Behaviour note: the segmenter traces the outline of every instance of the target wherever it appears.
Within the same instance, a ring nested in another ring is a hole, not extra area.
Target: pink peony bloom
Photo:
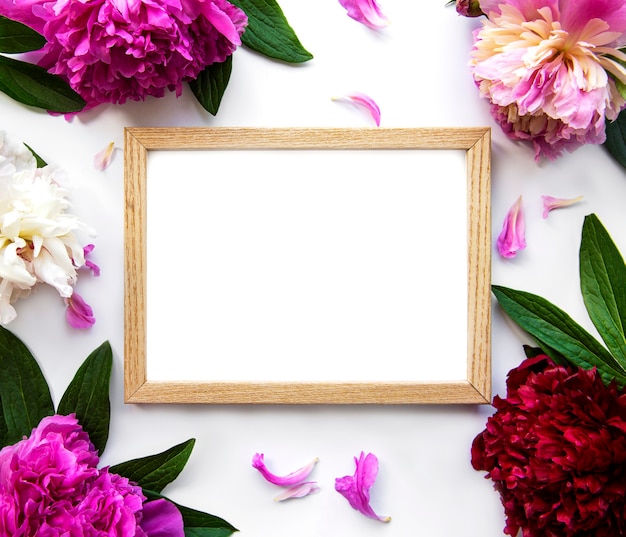
[[[370,490],[376,479],[378,472],[378,459],[374,454],[370,453],[366,455],[362,451],[358,459],[355,457],[356,468],[354,476],[346,476],[336,479],[335,484],[335,488],[340,494],[346,498],[352,507],[368,517],[384,522],[389,522],[391,517],[377,515],[370,505]]]
[[[511,139],[532,141],[537,161],[542,155],[554,160],[565,150],[571,151],[586,143],[599,144],[605,141],[605,121],[615,119],[626,103],[617,86],[626,83],[626,68],[620,63],[626,61],[626,54],[618,49],[626,44],[626,0],[481,0],[480,7],[488,16],[474,36],[475,42],[470,66],[481,95],[491,101],[491,114]]]
[[[195,79],[208,65],[223,61],[241,44],[240,37],[247,23],[246,13],[224,0],[0,0],[0,14],[28,25],[45,36],[48,42],[43,49],[44,55],[39,63],[50,72],[60,75],[87,101],[86,110],[104,102],[123,103],[127,100],[143,100],[148,96],[162,97],[167,89],[181,95],[183,82]]]
[[[525,234],[525,223],[522,208],[522,198],[521,195],[509,210],[505,218],[501,232],[496,243],[499,254],[506,258],[511,258],[515,256],[518,251],[526,247]]]
[[[347,11],[348,16],[372,29],[377,29],[382,28],[388,25],[389,21],[380,8],[376,0],[339,0],[339,2]]]
[[[109,472],[108,468],[98,469],[98,456],[87,435],[74,416],[55,415],[44,418],[29,437],[0,451],[0,537],[25,537],[39,535],[52,537],[77,536],[125,537],[133,535],[139,537],[184,537],[182,516],[171,502],[159,500],[145,503],[141,488],[130,483],[126,478]],[[170,529],[165,535],[160,528]]]

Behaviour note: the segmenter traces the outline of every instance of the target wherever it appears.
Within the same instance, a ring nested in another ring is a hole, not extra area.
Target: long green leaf
[[[109,388],[112,365],[112,351],[109,342],[105,342],[92,352],[79,368],[64,394],[58,406],[58,413],[66,415],[71,413],[75,413],[84,430],[89,434],[90,438],[101,456],[104,451],[109,436],[110,413]]]
[[[46,43],[46,39],[41,35],[29,27],[25,25],[2,16],[0,16],[0,52],[9,53],[22,53],[41,49]]]
[[[615,121],[607,123],[606,128],[606,140],[604,144],[607,149],[614,159],[626,169],[626,110],[622,110]]]
[[[85,106],[85,102],[61,77],[47,73],[42,67],[1,56],[0,57],[0,90],[15,100],[24,104],[54,112],[63,113],[78,112]]]
[[[586,216],[583,226],[580,253],[580,276],[582,295],[588,312],[591,319],[610,352],[625,370],[626,368],[626,265],[622,256],[606,230],[595,214]]]
[[[523,329],[540,342],[544,343],[566,358],[573,365],[586,369],[596,368],[605,382],[615,381],[622,386],[626,385],[626,374],[614,358],[599,342],[562,310],[548,301],[536,295],[499,286],[492,286],[492,290],[500,305],[512,319]]]
[[[8,330],[0,326],[0,390],[3,415],[6,427],[6,435],[2,443],[2,447],[19,441],[24,435],[28,436],[44,417],[54,414],[54,409],[49,389],[46,381],[38,364],[28,349],[20,339]]]
[[[282,10],[275,0],[234,0],[230,2],[243,10],[248,17],[248,25],[242,37],[243,44],[252,49],[268,57],[291,63],[300,63],[305,62],[313,58],[312,54],[303,47],[294,31],[289,24]]]
[[[170,499],[156,492],[143,488],[142,491],[148,500],[165,499],[174,504],[180,512],[183,518],[185,537],[228,537],[239,530],[222,518],[178,504]]]
[[[161,453],[141,458],[131,460],[111,467],[111,471],[127,478],[137,483],[142,487],[160,493],[164,487],[175,479],[184,468],[193,449],[195,439],[190,439]]]
[[[190,82],[189,85],[193,93],[199,102],[207,111],[213,115],[217,114],[221,101],[229,81],[232,69],[232,54],[223,62],[210,65],[201,72],[196,79]]]

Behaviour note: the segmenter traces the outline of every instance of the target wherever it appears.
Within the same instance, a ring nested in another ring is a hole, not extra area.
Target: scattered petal
[[[522,208],[522,197],[521,195],[509,210],[503,224],[502,230],[497,240],[497,248],[500,255],[506,258],[514,258],[518,251],[526,247],[525,234],[525,223]]]
[[[94,164],[96,168],[101,171],[105,169],[110,165],[115,146],[114,142],[110,142],[107,146],[97,153],[94,158]]]
[[[336,479],[335,484],[335,489],[348,500],[351,506],[366,516],[384,522],[389,522],[392,518],[377,515],[369,504],[370,498],[369,492],[376,479],[378,471],[378,459],[374,454],[370,453],[366,456],[362,451],[358,460],[355,456],[356,470],[354,476],[346,476]]]
[[[555,198],[551,196],[543,195],[542,197],[544,210],[543,211],[543,218],[547,218],[549,214],[552,210],[569,206],[574,204],[582,200],[584,196],[579,196],[575,198],[566,199],[560,198]]]
[[[347,11],[348,16],[372,29],[379,29],[388,25],[389,21],[383,13],[375,0],[339,0],[340,3]]]
[[[96,277],[100,275],[100,270],[99,266],[95,264],[95,263],[88,259],[88,255],[92,252],[95,247],[93,244],[87,244],[83,249],[85,261],[85,266],[89,268],[92,272],[92,274]]]
[[[307,481],[290,487],[280,494],[273,499],[276,501],[284,501],[288,499],[299,498],[318,492],[320,489],[317,482],[311,482]]]
[[[377,103],[370,97],[361,93],[355,93],[345,96],[332,98],[333,101],[346,101],[364,108],[371,114],[377,126],[380,126],[381,113]]]
[[[65,299],[67,305],[66,314],[66,318],[69,324],[74,328],[82,329],[91,327],[96,321],[91,307],[85,302],[81,296],[74,292],[70,297]]]
[[[291,486],[301,483],[311,473],[316,463],[320,460],[317,458],[313,459],[309,464],[285,476],[278,476],[270,472],[265,465],[264,460],[264,454],[256,453],[253,457],[252,466],[260,472],[266,480],[274,484],[282,486]]]

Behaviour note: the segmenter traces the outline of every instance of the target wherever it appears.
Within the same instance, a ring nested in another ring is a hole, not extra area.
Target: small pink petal
[[[107,146],[97,153],[94,158],[94,165],[99,171],[103,171],[105,169],[110,165],[115,146],[114,142],[110,142]]]
[[[66,299],[65,300],[67,305],[66,314],[66,318],[69,324],[74,328],[82,329],[91,327],[96,321],[91,307],[84,301],[82,297],[75,292],[73,292],[72,296]]]
[[[290,487],[280,494],[273,499],[276,501],[284,501],[288,499],[299,498],[318,492],[320,489],[316,482],[309,482],[307,481]]]
[[[543,218],[547,218],[549,214],[552,210],[569,206],[574,204],[582,200],[584,196],[579,196],[575,198],[566,199],[560,198],[556,198],[546,195],[542,196],[543,204]]]
[[[526,247],[525,234],[525,223],[522,208],[522,199],[521,195],[509,210],[505,218],[501,232],[497,240],[497,248],[500,255],[506,258],[514,258],[518,251]]]
[[[335,101],[346,101],[366,109],[371,115],[377,126],[380,126],[381,114],[380,110],[376,102],[370,97],[364,94],[358,92],[344,96],[331,98]]]
[[[257,453],[253,456],[252,465],[262,474],[265,479],[271,483],[282,486],[289,486],[298,484],[308,477],[315,465],[320,460],[316,458],[307,465],[285,476],[279,476],[270,472],[265,465],[264,460],[264,454]]]
[[[378,473],[378,459],[374,454],[370,453],[366,456],[362,451],[358,460],[355,456],[356,469],[354,475],[341,477],[335,480],[335,490],[345,497],[353,508],[368,517],[384,522],[389,522],[391,517],[377,515],[370,505],[370,489],[374,483]]]
[[[96,277],[100,275],[100,269],[98,265],[88,259],[88,255],[92,252],[95,247],[93,244],[87,244],[83,249],[85,261],[85,266],[89,268],[92,272],[92,274]]]
[[[348,16],[372,29],[379,29],[388,25],[389,21],[383,13],[375,0],[339,0],[339,2],[347,11]]]

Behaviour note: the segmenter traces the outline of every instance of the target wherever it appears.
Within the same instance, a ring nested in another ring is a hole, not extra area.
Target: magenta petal
[[[522,197],[520,196],[507,213],[503,225],[502,230],[497,240],[497,248],[500,255],[506,258],[511,258],[515,256],[518,251],[526,247],[525,234],[525,225],[522,207]]]
[[[87,244],[83,249],[84,256],[85,260],[85,266],[89,268],[92,272],[92,274],[96,277],[100,275],[100,269],[98,265],[88,259],[88,255],[92,252],[95,247],[93,244]]]
[[[173,503],[164,499],[158,499],[153,501],[145,502],[142,508],[142,517],[140,525],[147,537],[185,537],[182,515]]]
[[[336,97],[332,100],[339,101],[347,101],[363,108],[368,111],[374,120],[377,126],[380,126],[381,114],[380,109],[376,102],[372,98],[365,94],[356,92],[352,94],[341,97]]]
[[[375,0],[339,0],[340,3],[347,11],[348,16],[372,29],[378,29],[388,25],[389,21],[383,13]]]
[[[72,296],[66,299],[67,306],[66,313],[66,318],[69,324],[74,328],[82,329],[91,327],[96,321],[91,307],[84,301],[82,297],[75,292],[73,292]]]
[[[311,472],[319,459],[316,458],[307,465],[285,476],[279,476],[270,472],[265,465],[264,460],[264,454],[256,453],[253,457],[252,466],[260,472],[266,480],[274,484],[282,486],[291,486],[303,482]]]
[[[370,453],[366,456],[362,451],[358,460],[355,456],[356,470],[354,476],[346,476],[336,479],[335,484],[335,489],[346,498],[352,507],[366,516],[380,521],[389,522],[391,518],[377,515],[369,504],[370,500],[370,496],[369,492],[376,479],[378,471],[378,459],[374,454]]]
[[[301,498],[314,493],[318,492],[320,490],[317,482],[309,482],[307,481],[290,487],[280,494],[273,499],[276,501],[284,501],[290,499]]]

